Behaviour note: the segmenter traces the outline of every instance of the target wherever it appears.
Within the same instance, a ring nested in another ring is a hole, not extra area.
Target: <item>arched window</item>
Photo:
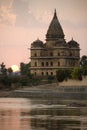
[[[48,76],[48,72],[46,72],[47,77]]]
[[[53,62],[50,62],[50,65],[53,66]]]
[[[35,71],[35,75],[36,77],[36,73]]]
[[[72,56],[72,52],[70,52],[70,56]]]
[[[41,73],[43,77],[44,73],[44,72]]]
[[[47,67],[49,65],[47,61],[46,64]]]
[[[50,56],[53,56],[53,52],[50,52]]]
[[[35,62],[35,66],[37,66],[37,62]]]
[[[60,56],[60,53],[58,51],[58,56]]]
[[[51,75],[53,75],[53,72],[51,72]]]
[[[35,53],[34,55],[36,58],[37,54],[37,53]]]
[[[60,62],[58,62],[58,66],[60,66]]]
[[[41,66],[44,66],[44,62],[43,63],[42,61]]]

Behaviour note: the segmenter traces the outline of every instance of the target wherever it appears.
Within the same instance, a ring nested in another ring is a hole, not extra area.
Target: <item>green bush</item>
[[[47,77],[48,83],[52,83],[55,79],[55,76],[51,76],[51,75]]]
[[[71,75],[73,79],[83,80],[82,79],[82,69],[79,67],[75,67],[72,71]]]
[[[68,79],[69,78],[71,78],[71,69],[58,69],[56,76],[56,77],[59,82],[61,82]]]

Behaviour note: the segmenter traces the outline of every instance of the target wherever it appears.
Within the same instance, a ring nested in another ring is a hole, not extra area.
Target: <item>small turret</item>
[[[44,46],[42,41],[40,39],[39,41],[39,37],[38,39],[34,41],[31,45],[31,47],[36,47],[34,48],[38,47],[43,48],[43,46]]]

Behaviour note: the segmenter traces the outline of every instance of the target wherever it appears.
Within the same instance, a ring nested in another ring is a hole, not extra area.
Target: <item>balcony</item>
[[[35,56],[30,57],[30,59],[79,59],[81,57],[77,56],[63,56],[65,55],[61,56],[62,55],[58,56],[39,56],[35,57]]]
[[[39,69],[44,69],[42,70],[47,69],[53,69],[66,68],[72,68],[74,67],[65,66],[61,66],[55,67],[57,66],[49,67],[51,66],[47,67],[39,67],[41,66],[35,67],[34,66],[30,67],[31,70],[36,69],[41,70]]]

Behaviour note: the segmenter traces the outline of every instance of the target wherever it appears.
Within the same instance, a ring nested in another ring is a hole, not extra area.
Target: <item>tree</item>
[[[87,75],[87,56],[85,55],[83,56],[82,57],[80,61],[80,63],[82,71],[82,75],[85,76]]]
[[[87,67],[87,56],[85,55],[83,56],[82,57],[80,61],[81,68],[82,67]]]
[[[56,76],[58,81],[61,82],[65,80],[67,80],[67,78],[70,78],[71,72],[71,70],[69,69],[58,69]]]
[[[77,79],[82,80],[82,69],[79,67],[75,67],[72,72],[71,75],[73,79]]]
[[[7,69],[8,73],[11,75],[13,71],[11,67]]]
[[[26,63],[21,62],[20,65],[20,67],[21,75],[25,75],[29,76],[30,74],[30,63],[24,64]]]
[[[6,75],[7,74],[7,70],[3,61],[1,64],[1,71],[2,75]]]

